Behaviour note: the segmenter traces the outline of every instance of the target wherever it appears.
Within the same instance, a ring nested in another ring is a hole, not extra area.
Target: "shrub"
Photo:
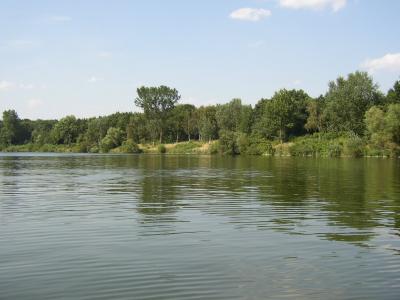
[[[122,153],[141,153],[141,151],[138,145],[131,140],[127,140],[126,142],[125,140],[119,148],[119,152]]]
[[[220,148],[219,141],[213,141],[215,142],[211,142],[211,144],[209,146],[208,150],[209,154],[216,154],[218,153]]]
[[[168,151],[167,150],[164,144],[160,144],[160,146],[159,144],[157,148],[158,152],[159,153],[164,154]]]
[[[237,134],[232,131],[224,130],[220,132],[219,147],[221,153],[224,154],[233,155],[240,154],[239,148],[237,144]]]
[[[363,156],[364,143],[362,139],[358,136],[354,134],[350,135],[345,141],[344,154],[353,157],[359,157]]]
[[[170,153],[177,154],[189,154],[196,153],[196,149],[197,151],[202,145],[201,143],[193,141],[188,141],[190,142],[184,142],[176,144],[175,147],[171,148],[169,151]]]

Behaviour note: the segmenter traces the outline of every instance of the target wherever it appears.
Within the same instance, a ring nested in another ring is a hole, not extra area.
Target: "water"
[[[192,156],[78,155],[0,154],[0,299],[282,299],[400,299],[400,161],[372,159],[335,159]]]

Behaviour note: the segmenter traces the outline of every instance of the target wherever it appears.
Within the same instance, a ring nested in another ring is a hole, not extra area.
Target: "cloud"
[[[388,53],[390,54],[387,54],[382,57],[374,59],[369,59],[367,60],[363,63],[361,65],[362,68],[367,70],[372,73],[373,73],[380,70],[385,71],[400,71],[400,53],[392,53],[394,54]]]
[[[230,14],[230,18],[237,20],[245,21],[249,21],[256,22],[268,17],[272,14],[270,10],[263,9],[247,8],[241,8],[239,9],[234,11]]]
[[[0,91],[6,91],[11,89],[15,87],[15,84],[13,82],[5,81],[0,81]]]
[[[280,7],[281,6],[286,8],[295,9],[307,9],[320,10],[328,8],[330,8],[335,12],[345,7],[347,2],[347,0],[279,0]]]
[[[104,79],[95,76],[91,76],[88,80],[89,83],[95,83],[103,80]]]
[[[30,99],[27,101],[27,105],[30,110],[32,110],[36,109],[40,107],[44,104],[42,100],[40,99],[32,98],[34,99]]]

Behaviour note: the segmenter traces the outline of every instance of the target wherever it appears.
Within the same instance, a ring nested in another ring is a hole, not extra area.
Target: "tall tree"
[[[18,140],[18,136],[20,129],[20,122],[21,122],[16,111],[14,110],[8,110],[3,112],[3,118],[2,127],[0,131],[0,144],[7,145],[16,144]]]
[[[397,80],[394,84],[393,88],[390,89],[387,94],[386,98],[388,103],[400,103],[400,80]]]
[[[249,133],[251,126],[251,120],[252,110],[251,106],[247,105],[242,105],[241,99],[233,99],[228,103],[221,105],[217,105],[216,115],[216,119],[220,130],[235,131],[246,133]]]
[[[156,123],[159,131],[159,137],[160,143],[162,143],[163,137],[163,133],[165,129],[167,120],[170,113],[180,99],[181,98],[177,90],[170,88],[166,86],[152,87],[145,87],[143,86],[137,89],[137,98],[135,99],[135,103],[138,107],[142,108],[147,118],[152,121]]]
[[[307,131],[314,132],[321,132],[323,131],[324,123],[324,117],[323,112],[325,103],[324,99],[325,100],[323,96],[318,97],[320,98],[315,99],[311,99],[308,101],[306,110],[308,115],[306,125],[305,123],[305,128]]]
[[[284,89],[275,93],[271,100],[261,100],[262,110],[258,106],[257,109],[259,116],[255,123],[256,132],[268,138],[277,138],[282,142],[290,135],[297,135],[303,132],[306,119],[306,106],[309,96],[302,90],[288,90]]]
[[[340,77],[335,81],[330,82],[328,91],[325,97],[326,99],[326,106],[324,112],[327,119],[328,130],[337,132],[344,131],[351,131],[358,135],[363,135],[365,130],[364,117],[367,110],[374,105],[382,103],[383,95],[379,92],[377,84],[375,84],[370,76],[365,72],[356,72],[348,75],[347,79]]]
[[[208,140],[209,142],[213,139],[217,138],[218,136],[218,127],[216,119],[216,107],[214,106],[207,106],[205,107],[203,106],[197,109],[197,115],[199,134],[199,139],[202,140]]]
[[[80,128],[79,123],[75,116],[71,115],[72,116],[67,116],[61,119],[54,127],[52,133],[54,138],[54,142],[58,144],[71,144],[75,142],[80,132]]]

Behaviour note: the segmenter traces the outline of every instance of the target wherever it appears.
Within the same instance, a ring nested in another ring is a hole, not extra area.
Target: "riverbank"
[[[242,136],[237,137],[232,140],[223,139],[207,142],[195,141],[161,144],[142,144],[126,143],[107,152],[102,151],[97,147],[88,149],[83,145],[78,144],[64,145],[57,145],[49,144],[39,145],[35,144],[13,145],[0,150],[3,152],[43,152],[66,153],[139,153],[158,154],[209,155],[217,154],[236,155],[283,156],[308,157],[387,157],[398,158],[400,154],[398,145],[387,145],[384,147],[370,144],[366,141],[356,136],[340,136],[327,138],[326,136],[314,135],[294,138],[289,142],[281,143],[277,141],[270,141],[263,139],[252,139]]]

